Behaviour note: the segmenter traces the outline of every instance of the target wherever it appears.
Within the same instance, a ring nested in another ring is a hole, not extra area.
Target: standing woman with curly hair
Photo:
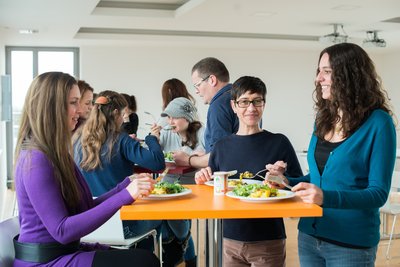
[[[71,133],[76,126],[81,110],[79,102],[81,96],[76,80],[68,74],[59,72],[48,72],[35,77],[26,95],[16,147],[15,170],[16,191],[19,211],[20,233],[14,238],[15,258],[13,266],[18,267],[39,267],[50,266],[54,267],[85,266],[99,267],[114,266],[146,266],[151,267],[160,266],[157,258],[148,251],[140,250],[111,250],[106,245],[80,243],[80,238],[94,231],[109,219],[124,205],[131,204],[142,195],[147,196],[154,187],[154,182],[149,175],[143,174],[131,182],[128,177],[114,189],[94,200],[84,179],[72,158]]]
[[[396,133],[388,98],[372,61],[366,52],[356,44],[344,43],[331,46],[323,50],[320,54],[315,83],[315,102],[316,116],[315,127],[308,150],[308,162],[310,173],[302,178],[288,178],[291,185],[295,185],[292,190],[306,203],[313,203],[323,207],[323,217],[315,218],[301,218],[299,224],[298,247],[301,266],[344,266],[349,267],[374,266],[379,238],[380,225],[379,208],[385,204],[390,190],[392,173],[394,168],[396,148]],[[279,174],[270,166],[271,174]]]

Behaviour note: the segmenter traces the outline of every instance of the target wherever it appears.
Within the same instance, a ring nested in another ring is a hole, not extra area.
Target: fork
[[[156,178],[155,182],[156,180],[156,183],[160,182],[163,177],[165,177],[165,176],[168,172],[169,171],[169,167],[168,167]]]
[[[263,169],[257,172],[257,173],[250,177],[243,177],[243,179],[254,179],[255,177],[259,177],[263,179],[266,179],[261,175],[259,174],[265,171],[267,171],[267,169]]]
[[[287,188],[290,189],[294,188],[293,187],[287,184],[282,177],[276,176],[269,176],[268,174],[267,178],[264,179],[267,181],[268,181],[283,185]]]

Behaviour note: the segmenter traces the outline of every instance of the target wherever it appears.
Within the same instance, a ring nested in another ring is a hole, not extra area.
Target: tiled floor
[[[297,249],[297,228],[298,218],[285,218],[285,224],[287,235],[287,267],[295,267],[299,266],[298,256]],[[391,257],[389,260],[386,259],[385,254],[387,246],[387,240],[381,241],[378,248],[377,258],[375,267],[385,267],[400,266],[400,238],[392,242],[390,253]],[[199,267],[206,267],[204,263],[204,220],[199,220],[199,228],[200,232],[198,245],[199,243]],[[7,202],[4,206],[6,210],[2,217],[4,219],[12,216],[13,208],[12,202],[13,196],[12,192],[8,192],[6,202]],[[195,245],[197,245],[196,236],[196,224],[197,226],[196,220],[193,220],[192,234],[194,239]],[[395,233],[400,233],[400,221],[398,221]],[[391,218],[389,218],[388,225],[391,225]],[[178,267],[183,267],[186,265],[182,264]]]
[[[287,267],[296,267],[300,266],[299,263],[297,248],[297,228],[298,218],[285,218],[285,224],[287,235]],[[390,252],[391,257],[388,261],[385,256],[387,245],[387,240],[381,241],[378,248],[377,257],[375,267],[385,267],[400,266],[400,239],[392,241]],[[204,263],[204,254],[200,252],[204,251],[204,242],[203,238],[204,234],[204,220],[200,220],[200,233],[199,260],[199,267],[206,267]],[[194,240],[196,237],[196,229],[197,228],[193,227],[192,231]],[[400,221],[399,223],[396,232],[400,234]],[[391,217],[388,222],[391,226]],[[186,265],[182,264],[178,267],[183,267]],[[193,222],[194,227],[196,225],[195,220]]]

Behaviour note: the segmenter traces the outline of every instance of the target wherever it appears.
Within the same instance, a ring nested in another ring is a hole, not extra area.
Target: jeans
[[[298,250],[300,262],[300,266],[305,267],[320,267],[324,266],[329,267],[374,267],[375,260],[376,258],[377,246],[371,248],[363,249],[349,248],[340,246],[323,241],[299,231],[298,236]]]

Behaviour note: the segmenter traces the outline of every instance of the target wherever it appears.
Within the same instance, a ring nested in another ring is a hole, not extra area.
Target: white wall
[[[107,89],[134,94],[137,98],[139,115],[142,129],[139,135],[147,134],[148,130],[143,122],[151,122],[151,118],[142,111],[149,111],[156,115],[161,113],[161,87],[164,81],[174,77],[182,80],[186,85],[191,93],[195,94],[190,77],[192,66],[199,60],[208,56],[215,56],[225,63],[231,75],[231,82],[244,75],[251,75],[260,77],[267,84],[267,104],[263,120],[263,128],[276,132],[282,132],[288,136],[297,150],[301,150],[307,148],[313,121],[313,104],[312,100],[313,82],[319,51],[305,52],[239,49],[168,47],[152,47],[148,48],[140,47],[81,47],[81,77],[91,84],[97,92]],[[201,119],[205,120],[208,106],[204,105],[201,98],[197,97],[197,106],[200,113]]]
[[[267,105],[263,119],[263,128],[276,132],[282,132],[288,136],[296,150],[302,150],[307,149],[310,135],[312,130],[314,116],[312,94],[314,88],[313,83],[318,57],[320,50],[310,51],[300,51],[261,49],[174,47],[141,47],[137,46],[125,47],[95,47],[87,46],[81,48],[81,77],[91,84],[97,92],[107,89],[133,94],[137,97],[140,122],[139,136],[147,135],[148,129],[143,122],[152,122],[151,118],[142,111],[149,111],[157,116],[161,111],[161,87],[164,81],[174,77],[182,80],[187,86],[191,94],[195,93],[190,79],[191,69],[196,62],[204,57],[213,56],[218,58],[225,63],[231,75],[231,82],[244,75],[251,75],[260,77],[267,84]],[[370,54],[377,67],[378,72],[382,77],[397,112],[400,113],[400,92],[396,89],[400,57],[400,53],[382,54]],[[202,121],[206,118],[207,106],[203,104],[201,98],[197,97],[197,105]]]

